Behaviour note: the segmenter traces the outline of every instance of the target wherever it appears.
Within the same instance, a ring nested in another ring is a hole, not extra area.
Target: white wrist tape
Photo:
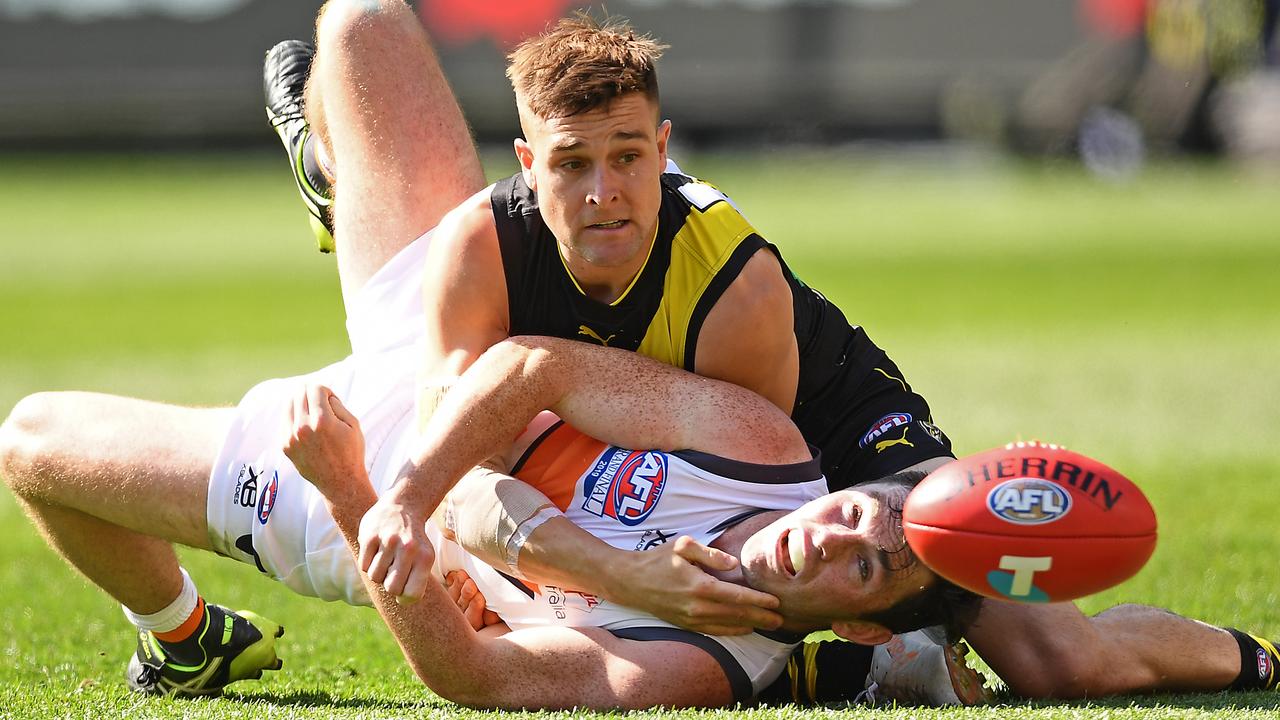
[[[523,547],[533,532],[540,526],[551,519],[564,516],[562,512],[554,506],[545,506],[519,525],[505,543],[505,561],[509,569],[518,574],[518,567],[519,555]]]
[[[543,493],[518,480],[495,473],[472,473],[461,481],[448,496],[447,525],[453,532],[455,541],[464,549],[490,563],[503,563],[513,568],[520,549],[536,527],[552,517],[563,515]]]

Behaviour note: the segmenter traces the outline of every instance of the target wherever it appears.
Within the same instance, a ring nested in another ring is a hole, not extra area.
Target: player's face
[[[604,108],[565,118],[545,119],[523,115],[528,141],[516,140],[516,150],[529,184],[536,191],[541,215],[559,242],[562,252],[573,267],[584,262],[593,268],[622,268],[634,272],[647,254],[656,231],[661,199],[660,176],[665,166],[670,122],[657,123],[657,106],[641,93],[631,93],[615,100]]]
[[[830,626],[833,622],[855,620],[869,612],[889,607],[901,599],[927,588],[937,577],[915,559],[905,543],[900,512],[909,489],[898,485],[876,483],[823,496],[784,516],[752,535],[742,547],[742,570],[750,586],[777,596],[788,629],[805,630]]]

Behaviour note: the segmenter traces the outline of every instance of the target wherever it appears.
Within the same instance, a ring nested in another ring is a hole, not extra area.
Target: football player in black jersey
[[[448,213],[434,235],[425,272],[428,351],[424,367],[423,406],[490,345],[514,333],[545,333],[633,349],[691,371],[751,388],[791,414],[809,441],[823,449],[825,472],[838,488],[911,467],[928,471],[950,459],[950,445],[894,364],[820,295],[804,286],[718,191],[670,168],[666,158],[671,125],[660,118],[655,63],[660,47],[625,26],[567,20],[516,49],[509,68],[525,137],[514,141],[520,174],[474,194]],[[360,4],[332,2],[318,25],[319,50],[307,89],[306,115],[341,182],[333,218],[340,268],[344,234],[384,233],[397,238],[423,233],[417,206],[442,200],[417,196],[415,179],[442,162],[479,168],[464,128],[441,143],[440,122],[456,129],[461,116],[451,99],[443,104],[433,54],[396,51],[428,47],[422,28],[399,2]],[[1255,650],[1243,636],[1150,608],[1124,605],[1088,619],[1072,604],[1036,606],[988,600],[965,636],[1017,694],[1032,697],[1078,697],[1162,689],[1211,690],[1262,684],[1243,660]],[[730,631],[777,624],[770,611],[733,604],[735,597],[701,580],[693,563],[640,573],[649,553],[636,553],[635,568],[601,567],[585,547],[549,560],[573,568],[587,584],[612,577],[613,599],[685,625],[711,624]],[[420,527],[448,488],[428,468],[411,462],[396,490],[384,496],[363,519],[360,539],[364,552],[381,557],[374,578],[398,594],[425,568]],[[373,27],[377,43],[363,44],[343,29]],[[699,592],[720,601],[709,614],[696,601]],[[306,148],[286,132],[286,147]],[[813,678],[796,678],[796,686],[814,686]]]

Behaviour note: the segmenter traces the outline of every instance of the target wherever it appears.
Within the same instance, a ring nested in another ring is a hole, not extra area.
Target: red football
[[[1115,470],[1095,460],[1056,445],[1033,442],[1019,442],[950,462],[930,474],[908,496],[903,513],[906,541],[926,565],[955,584],[985,596],[1033,603],[1066,601],[1104,590],[1133,576],[1152,555],[1156,541],[1156,518],[1150,503],[1136,485]]]

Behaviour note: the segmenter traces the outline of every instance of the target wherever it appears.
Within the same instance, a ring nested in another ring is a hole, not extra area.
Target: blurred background
[[[606,6],[672,46],[660,67],[665,111],[676,123],[678,141],[695,146],[739,145],[744,142],[829,143],[861,139],[921,141],[953,140],[1035,156],[1080,156],[1091,171],[1117,177],[1131,173],[1148,158],[1181,153],[1222,154],[1263,167],[1280,165],[1280,56],[1275,45],[1278,0],[615,0]],[[260,64],[263,51],[281,38],[308,36],[318,3],[293,0],[0,0],[0,147],[235,147],[272,143],[261,122]],[[513,103],[502,73],[505,48],[584,3],[571,0],[419,0],[415,6],[438,43],[448,72],[480,140],[505,142],[517,131]]]

